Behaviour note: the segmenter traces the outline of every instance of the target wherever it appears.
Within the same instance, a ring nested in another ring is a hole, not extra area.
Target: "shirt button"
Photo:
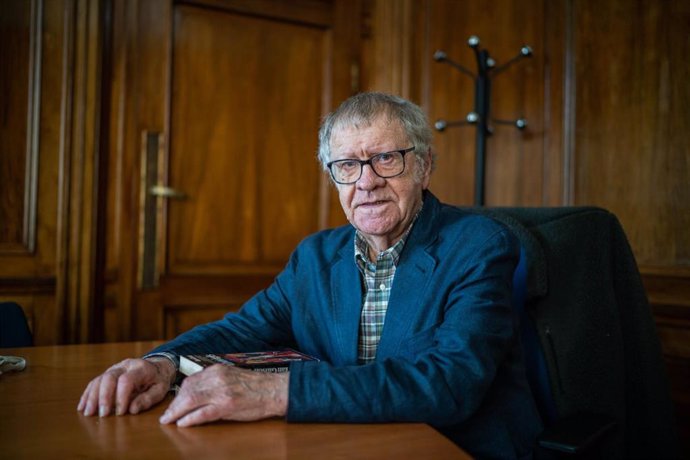
[[[385,290],[386,287],[384,283],[381,283],[379,287],[381,291]]]

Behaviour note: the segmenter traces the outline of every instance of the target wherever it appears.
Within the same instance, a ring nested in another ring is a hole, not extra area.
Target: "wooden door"
[[[133,82],[120,91],[127,97],[136,94],[137,108],[124,115],[133,120],[130,153],[136,159],[127,162],[138,181],[124,175],[113,179],[124,185],[121,190],[137,189],[136,202],[128,204],[137,212],[118,216],[131,243],[120,247],[118,262],[108,261],[116,282],[111,284],[108,306],[117,313],[109,317],[120,324],[120,332],[111,339],[170,337],[196,324],[221,317],[223,313],[238,308],[252,293],[269,284],[302,238],[326,226],[343,221],[316,158],[318,126],[323,115],[352,91],[350,73],[356,63],[353,42],[343,30],[355,30],[350,10],[335,3],[318,1],[292,2],[288,8],[284,2],[205,1],[181,4],[134,2],[119,12],[131,28],[132,17],[137,24],[136,46],[129,51],[138,67],[121,72]],[[112,202],[118,206],[117,193],[112,190]],[[123,39],[132,35],[123,29]]]

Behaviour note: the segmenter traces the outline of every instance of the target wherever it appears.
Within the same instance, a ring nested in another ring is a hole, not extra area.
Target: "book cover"
[[[202,370],[206,367],[216,364],[221,364],[243,368],[261,372],[287,372],[291,362],[300,361],[318,361],[318,359],[303,353],[290,349],[282,349],[282,350],[217,354],[206,354],[184,355],[180,356],[180,366],[179,371],[184,375],[191,375]]]

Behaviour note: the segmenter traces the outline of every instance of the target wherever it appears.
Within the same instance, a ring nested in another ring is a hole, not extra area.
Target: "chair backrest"
[[[487,215],[503,223],[515,233],[523,247],[522,265],[515,272],[515,293],[517,308],[522,308],[522,337],[530,383],[545,422],[554,417],[561,419],[580,413],[598,413],[612,417],[619,428],[607,439],[602,451],[602,458],[676,458],[677,440],[668,381],[655,325],[633,254],[619,220],[607,210],[593,207],[562,207],[558,208],[471,208],[471,211]]]
[[[540,414],[545,424],[548,425],[558,418],[550,384],[549,375],[545,358],[534,323],[527,313],[525,306],[527,293],[528,263],[526,252],[522,247],[519,262],[514,273],[513,282],[513,304],[519,317],[521,338],[524,355],[527,378]]]
[[[0,304],[0,348],[28,347],[33,345],[33,337],[28,325],[27,319],[23,310],[16,302],[4,302]]]

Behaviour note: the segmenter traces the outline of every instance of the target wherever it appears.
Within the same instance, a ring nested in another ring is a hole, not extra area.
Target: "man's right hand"
[[[153,357],[145,359],[127,359],[113,366],[90,382],[83,393],[76,409],[87,417],[97,414],[102,417],[114,413],[118,415],[122,415],[127,413],[136,414],[153,406],[163,400],[175,378],[176,370],[172,362],[166,358],[160,357]]]

